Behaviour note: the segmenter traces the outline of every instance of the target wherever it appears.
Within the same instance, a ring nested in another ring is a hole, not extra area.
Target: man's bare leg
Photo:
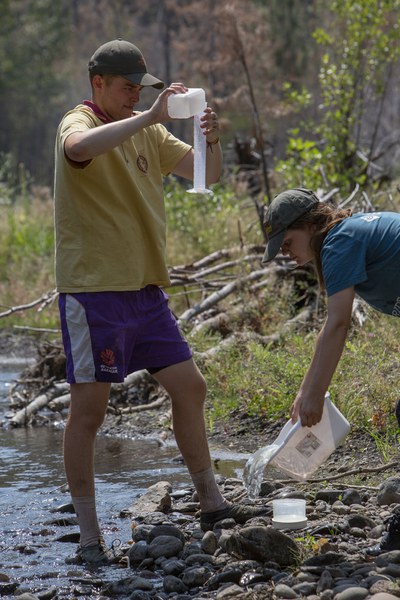
[[[66,475],[72,499],[78,518],[81,538],[80,540],[81,546],[89,546],[99,541],[100,531],[97,519],[95,500],[94,469],[94,451],[96,435],[104,420],[109,397],[110,383],[96,383],[71,384],[71,398],[70,411],[64,435],[64,463]]]
[[[184,459],[198,493],[201,510],[208,512],[222,509],[228,504],[220,492],[213,473],[204,419],[204,405],[206,394],[206,382],[192,359],[184,362],[163,369],[154,375],[157,380],[169,393],[172,403],[173,428],[176,441]]]

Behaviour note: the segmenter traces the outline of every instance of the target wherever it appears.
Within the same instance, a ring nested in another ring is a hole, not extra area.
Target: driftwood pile
[[[214,357],[222,349],[232,345],[255,341],[263,345],[276,345],[287,332],[300,329],[305,330],[320,324],[322,319],[321,302],[315,276],[311,267],[298,267],[287,258],[282,257],[264,266],[261,262],[264,251],[264,245],[241,246],[219,250],[191,264],[172,267],[170,271],[171,285],[169,291],[172,306],[174,302],[181,307],[178,313],[179,324],[190,342],[199,331],[216,334],[217,343],[205,352],[195,353],[196,360],[207,360]],[[68,407],[70,397],[65,378],[65,358],[60,341],[56,343],[47,342],[41,345],[37,362],[23,373],[11,390],[11,408],[13,412],[3,424],[17,427],[36,424],[35,415],[44,408],[58,413]],[[162,404],[168,397],[146,370],[129,375],[123,384],[113,385],[110,400],[110,411],[132,412],[154,408]],[[265,298],[278,297],[286,288],[297,301],[291,306],[293,315],[288,321],[276,323],[267,336],[252,315],[262,312]],[[40,311],[54,301],[57,295],[54,291],[27,305],[8,308],[0,317],[35,307]],[[356,195],[356,190],[341,206],[352,204],[354,211],[374,210],[371,202],[365,194]],[[362,304],[354,302],[354,317],[361,325],[363,321]],[[329,202],[338,190],[333,190],[322,199]]]

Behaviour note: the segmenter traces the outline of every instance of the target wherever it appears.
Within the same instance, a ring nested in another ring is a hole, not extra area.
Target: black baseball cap
[[[136,46],[127,41],[121,39],[117,39],[108,42],[100,46],[95,52],[91,58],[88,66],[90,74],[119,75],[135,84],[143,86],[151,86],[155,88],[160,89],[164,87],[165,83],[148,73],[146,63],[142,53]]]
[[[278,253],[282,245],[287,228],[295,222],[299,218],[309,211],[314,206],[319,203],[319,199],[311,190],[304,188],[294,188],[285,191],[277,195],[272,201],[265,213],[264,218],[264,224],[268,238],[266,249],[262,262],[265,263],[273,260]]]

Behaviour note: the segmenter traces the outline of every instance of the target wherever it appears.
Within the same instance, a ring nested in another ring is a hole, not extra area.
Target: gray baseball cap
[[[278,253],[282,245],[287,228],[295,222],[299,218],[309,211],[312,207],[319,203],[319,199],[311,190],[303,188],[294,188],[285,191],[277,195],[272,201],[265,213],[264,218],[264,224],[268,238],[266,249],[262,262],[265,263],[273,260]]]
[[[88,67],[91,74],[112,75],[119,75],[135,84],[143,86],[151,86],[155,88],[160,89],[164,87],[164,83],[149,73],[148,73],[146,63],[142,53],[136,46],[127,41],[120,39],[116,39],[102,45],[98,48],[90,59]]]

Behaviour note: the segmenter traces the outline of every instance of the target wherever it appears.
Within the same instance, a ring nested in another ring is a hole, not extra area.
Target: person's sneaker
[[[386,533],[382,537],[379,543],[373,546],[366,549],[366,553],[371,556],[378,556],[379,554],[395,550],[400,550],[400,513],[398,512],[390,517],[388,521],[388,525]]]
[[[103,541],[101,538],[98,543],[88,546],[83,547],[79,546],[74,556],[66,558],[65,563],[79,565],[85,564],[95,566],[101,566],[114,564],[118,563],[121,557],[116,552],[114,548],[108,550]]]
[[[230,504],[225,508],[211,512],[201,512],[200,519],[200,526],[203,531],[207,531],[212,530],[215,524],[220,521],[227,519],[232,519],[239,524],[243,524],[254,517],[271,515],[271,509],[268,507],[252,506],[241,504]]]

